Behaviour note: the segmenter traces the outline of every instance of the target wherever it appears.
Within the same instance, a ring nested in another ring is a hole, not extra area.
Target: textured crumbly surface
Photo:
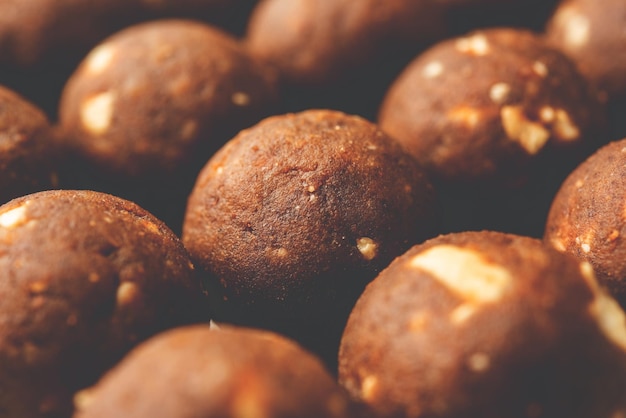
[[[526,29],[494,28],[477,31],[438,43],[413,60],[391,85],[382,104],[378,118],[381,128],[402,143],[436,178],[457,183],[517,179],[528,174],[529,164],[550,151],[555,153],[555,160],[571,158],[572,150],[593,139],[597,127],[599,107],[585,80],[577,71],[574,64],[560,52],[547,46],[542,38]]]
[[[193,418],[197,417],[250,418],[286,418],[290,417],[315,418],[323,417],[334,418],[347,417],[350,403],[346,394],[324,368],[319,360],[292,342],[276,334],[250,329],[226,327],[211,330],[207,325],[175,329],[158,335],[133,351],[93,387],[78,393],[75,399],[77,410],[75,418],[121,417],[150,418]]]
[[[414,247],[397,259],[368,286],[353,310],[344,333],[339,354],[339,380],[354,397],[368,403],[382,416],[405,417],[617,417],[626,413],[626,317],[615,301],[601,291],[595,280],[591,266],[542,245],[540,240],[496,232],[481,231],[443,235]]]
[[[359,293],[395,256],[438,232],[490,229],[543,237],[550,202],[567,173],[605,141],[595,130],[596,99],[606,102],[613,140],[626,137],[624,0],[0,0],[0,84],[13,89],[47,114],[65,158],[52,173],[56,150],[46,147],[49,125],[40,111],[19,103],[0,87],[0,205],[15,196],[50,187],[97,190],[133,201],[181,235],[188,196],[202,167],[221,145],[265,116],[311,109],[335,109],[376,122],[384,92],[418,53],[418,89],[399,87],[406,101],[384,111],[403,113],[414,99],[418,110],[387,126],[408,134],[417,121],[423,148],[415,153],[432,172],[439,205],[421,170],[387,143],[381,130],[336,112],[279,116],[243,133],[212,160],[190,202],[186,239],[203,265],[204,297],[180,245],[164,225],[130,203],[84,192],[50,195],[55,204],[36,205],[31,195],[0,212],[0,418],[69,418],[73,392],[91,384],[133,345],[165,328],[206,318],[268,328],[287,334],[315,353],[334,374],[341,334]],[[623,405],[610,404],[626,385],[623,364],[612,362],[624,341],[624,316],[592,283],[589,263],[569,270],[574,280],[582,270],[593,290],[573,291],[564,276],[558,285],[538,279],[509,293],[509,277],[543,268],[544,256],[471,247],[455,240],[415,260],[411,267],[430,279],[417,307],[409,288],[390,281],[385,295],[358,336],[361,345],[389,344],[372,353],[359,346],[362,363],[376,365],[384,358],[385,370],[357,369],[349,384],[356,397],[412,402],[409,415],[430,418],[456,414],[456,418],[558,418],[556,399],[575,400],[566,418],[626,418]],[[224,387],[218,379],[231,353],[235,362],[256,353],[247,339],[229,343],[217,356],[207,340],[174,336],[175,340],[136,369],[75,397],[82,411],[127,418],[132,394],[142,392],[132,405],[150,416],[188,414],[192,418]],[[594,195],[587,180],[579,189],[594,202],[584,204],[583,231],[573,236],[573,252],[594,264],[601,281],[616,296],[626,291],[620,276],[622,221],[620,150],[613,171],[597,188],[603,195]],[[258,358],[228,383],[241,392],[226,399],[216,414],[247,418],[273,418],[266,396],[297,411],[299,402],[322,418],[326,404],[319,396],[327,381],[312,379],[289,400],[292,379],[275,388],[258,377],[278,373],[317,373],[282,353],[271,368]],[[592,215],[610,207],[620,208],[606,224]],[[381,390],[382,383],[401,387],[400,396]],[[412,396],[411,387],[431,385],[422,397]],[[415,334],[420,335],[418,355],[408,349]],[[603,91],[588,93],[584,84],[591,79]],[[420,358],[419,370],[406,377],[413,363],[405,358]],[[602,260],[615,270],[604,277],[598,266]],[[549,9],[562,5],[548,26]],[[574,305],[587,302],[587,317]],[[401,350],[389,345],[401,334]],[[521,27],[543,33],[491,27]],[[205,357],[211,370],[197,367]],[[534,372],[537,358],[545,373]],[[589,314],[603,331],[591,327]],[[499,262],[514,254],[519,261]]]
[[[65,417],[70,413],[72,391],[92,383],[123,354],[138,342],[167,327],[207,320],[204,296],[188,256],[180,241],[164,224],[133,203],[100,193],[85,191],[47,191],[21,197],[0,207],[0,269],[3,273],[0,289],[0,385],[0,415],[10,417]]]
[[[601,283],[626,307],[626,212],[624,197],[626,193],[626,138],[611,143],[599,149],[569,175],[554,198],[547,220],[544,241],[558,250],[573,255],[592,264]]]
[[[234,37],[206,24],[188,20],[162,20],[132,26],[110,37],[92,50],[66,84],[61,98],[59,117],[64,136],[80,157],[115,175],[147,178],[173,172],[189,164],[200,167],[217,148],[238,131],[256,122],[273,109],[276,93],[272,73],[258,62],[251,59]]]
[[[420,242],[436,233],[437,211],[434,190],[417,163],[368,120],[334,111],[312,110],[304,112],[271,117],[242,132],[217,153],[201,171],[189,200],[183,231],[183,241],[197,264],[207,272],[213,284],[219,286],[233,312],[227,319],[245,318],[244,322],[272,328],[284,328],[287,323],[291,330],[315,340],[312,326],[323,323],[322,336],[342,327],[344,316],[366,283],[394,258],[415,243]]]
[[[626,29],[626,3],[622,0],[567,0],[561,2],[546,27],[546,34],[550,43],[560,49],[575,61],[582,73],[598,86],[611,99],[626,98]]]
[[[52,134],[50,124],[46,117],[40,110],[13,91],[0,86],[0,204],[25,194],[54,187],[56,179],[55,172],[57,161],[58,150]]]

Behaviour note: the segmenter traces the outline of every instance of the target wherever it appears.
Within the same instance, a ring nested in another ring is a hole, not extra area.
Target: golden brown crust
[[[542,245],[540,240],[495,232],[482,231],[444,235],[414,247],[397,259],[369,285],[355,306],[344,332],[339,357],[339,379],[352,395],[368,403],[382,416],[405,417],[495,417],[510,416],[591,417],[626,411],[623,382],[626,363],[626,326],[624,314],[610,298],[599,291],[590,269],[571,258]],[[614,328],[604,327],[609,317],[616,321]],[[612,307],[601,313],[596,307]]]
[[[228,418],[257,417],[346,418],[350,407],[347,396],[328,373],[320,361],[294,343],[276,334],[258,330],[220,326],[220,329],[210,329],[206,325],[176,329],[160,334],[134,350],[92,388],[78,394],[76,398],[77,410],[74,418],[91,418],[121,416],[130,416],[138,418],[161,418],[218,417]]]
[[[510,28],[493,28],[478,31],[437,44],[416,58],[392,84],[381,106],[378,119],[382,129],[398,140],[437,178],[456,183],[516,179],[527,174],[529,164],[548,152],[554,152],[557,160],[571,158],[572,151],[596,139],[600,109],[587,84],[571,62],[560,52],[547,46],[539,36],[527,30]]]
[[[3,274],[0,290],[3,302],[0,306],[0,378],[3,389],[0,396],[0,408],[7,416],[32,417],[55,417],[68,412],[73,391],[90,383],[135,344],[161,330],[177,325],[207,320],[206,303],[187,253],[178,239],[163,223],[133,203],[105,194],[86,191],[48,191],[25,196],[11,201],[0,208],[0,264]]]
[[[272,110],[277,98],[273,76],[262,64],[250,58],[234,37],[218,29],[199,22],[173,19],[150,22],[129,27],[107,39],[92,50],[66,84],[60,103],[60,124],[68,141],[84,159],[96,164],[103,171],[120,176],[150,177],[173,172],[190,162],[199,167],[206,161],[208,155],[241,129],[255,122]]]
[[[572,172],[565,181],[554,198],[546,224],[544,239],[546,243],[559,250],[573,255],[592,264],[599,279],[620,302],[626,308],[626,246],[624,240],[626,233],[626,213],[624,205],[624,195],[626,191],[626,139],[614,141],[598,150]]]
[[[371,123],[359,117],[329,110],[311,110],[303,112],[270,117],[235,137],[212,158],[201,172],[189,200],[183,230],[183,241],[195,260],[210,276],[210,280],[221,289],[234,312],[226,319],[245,318],[244,323],[282,329],[288,324],[291,330],[308,337],[314,323],[322,324],[331,335],[330,327],[340,329],[345,313],[365,284],[392,259],[414,243],[419,242],[436,233],[438,215],[433,188],[417,163]]]

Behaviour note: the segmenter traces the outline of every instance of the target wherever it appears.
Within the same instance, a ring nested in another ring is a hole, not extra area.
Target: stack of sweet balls
[[[0,268],[0,416],[23,418],[169,417],[496,418],[626,418],[626,206],[626,127],[621,117],[626,101],[626,3],[622,0],[358,0],[272,0],[98,1],[87,6],[77,1],[9,0],[0,3]]]

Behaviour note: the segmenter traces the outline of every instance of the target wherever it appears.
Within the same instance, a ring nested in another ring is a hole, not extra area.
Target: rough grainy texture
[[[42,111],[11,90],[0,86],[0,204],[4,203],[21,195],[54,187],[56,183],[56,172],[59,150],[57,145],[53,138],[51,126]]]
[[[492,28],[473,32],[464,36],[443,41],[418,56],[395,80],[382,103],[378,119],[383,130],[400,141],[435,177],[451,182],[514,181],[529,174],[529,163],[552,151],[556,162],[571,157],[572,151],[591,139],[597,128],[600,109],[585,80],[576,70],[575,65],[560,52],[547,46],[543,39],[528,30],[507,28]]]
[[[367,402],[383,417],[517,417],[586,418],[623,416],[626,412],[626,316],[615,301],[601,291],[595,280],[591,266],[542,245],[540,240],[508,234],[482,231],[443,235],[414,247],[397,259],[369,285],[355,306],[344,333],[339,354],[339,380],[353,396]]]
[[[626,3],[622,0],[569,0],[561,2],[546,27],[546,34],[550,43],[563,51],[577,63],[581,72],[593,82],[610,98],[626,97]]]
[[[391,50],[398,52],[409,49],[440,36],[443,31],[440,8],[435,2],[418,0],[363,0],[359,1],[343,0],[261,0],[252,13],[246,36],[248,46],[252,53],[269,61],[278,67],[283,77],[293,84],[303,84],[322,85],[344,77],[354,71],[359,72]]]
[[[626,191],[626,138],[611,143],[598,150],[570,174],[554,198],[546,224],[544,240],[559,251],[570,253],[582,260],[586,260],[592,264],[600,281],[616,298],[626,308],[626,220],[626,208],[624,198]]]
[[[136,25],[117,33],[94,48],[68,81],[61,99],[59,119],[69,142],[78,149],[80,155],[113,175],[150,176],[174,171],[190,161],[197,153],[204,163],[210,154],[238,131],[257,121],[271,109],[271,105],[276,99],[272,75],[259,63],[248,57],[235,38],[213,27],[189,20],[163,20]]]
[[[87,191],[46,191],[18,198],[0,207],[0,269],[3,273],[0,290],[0,415],[8,417],[67,417],[71,410],[71,398],[75,390],[91,384],[132,346],[159,331],[173,326],[207,320],[205,298],[186,251],[176,236],[160,221],[133,203],[105,194]]]
[[[133,351],[95,386],[79,393],[75,399],[77,410],[74,418],[123,417],[146,418],[186,418],[207,417],[240,418],[247,417],[298,418],[346,418],[350,407],[350,401],[319,360],[292,342],[278,335],[254,329],[226,327],[211,330],[207,325],[175,329],[158,335]]]
[[[304,112],[271,117],[235,137],[210,160],[200,174],[189,200],[183,230],[183,241],[197,264],[207,272],[210,282],[221,288],[229,313],[223,318],[279,330],[313,345],[326,343],[339,335],[350,307],[366,283],[370,280],[395,257],[412,245],[434,235],[437,230],[437,211],[434,190],[416,162],[372,123],[359,117],[329,110],[311,110]],[[329,354],[336,359],[336,346]]]

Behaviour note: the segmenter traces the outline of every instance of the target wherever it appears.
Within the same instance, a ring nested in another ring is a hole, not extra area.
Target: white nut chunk
[[[465,37],[457,40],[456,43],[456,49],[460,52],[472,55],[478,56],[482,56],[486,55],[490,52],[490,48],[489,43],[485,35],[481,34],[476,34],[469,37]]]
[[[10,210],[1,214],[0,215],[0,226],[6,228],[13,228],[19,226],[23,224],[28,220],[26,216],[26,205],[23,205],[16,208]]]
[[[368,375],[362,380],[361,387],[361,391],[362,395],[365,400],[374,398],[376,394],[377,389],[379,385],[379,381],[377,377],[373,375]]]
[[[540,61],[535,61],[532,66],[533,72],[542,78],[547,76],[549,72],[548,68],[545,63],[544,63]]]
[[[482,118],[482,114],[480,110],[469,106],[457,106],[449,111],[447,117],[453,122],[462,124],[470,128],[474,128],[480,123]]]
[[[575,48],[583,47],[589,42],[590,30],[591,27],[589,19],[573,8],[568,8],[563,10],[557,15],[557,19],[563,23],[565,43],[566,42],[568,46]]]
[[[378,252],[378,245],[375,241],[370,238],[366,237],[362,237],[357,239],[357,247],[360,252],[366,260],[371,260],[375,258]]]
[[[139,294],[139,288],[136,283],[130,282],[124,282],[119,285],[116,295],[116,300],[118,304],[122,306],[132,303],[136,299]]]
[[[510,94],[511,88],[509,84],[502,82],[494,84],[490,89],[489,94],[490,99],[495,103],[498,104],[505,102],[509,94]]]
[[[423,77],[428,79],[435,78],[442,74],[444,70],[443,64],[439,61],[432,61],[423,67],[422,73]]]
[[[427,272],[450,290],[464,299],[476,303],[486,303],[500,300],[512,283],[513,279],[509,271],[503,267],[487,261],[480,253],[460,247],[449,245],[440,245],[431,248],[415,256],[411,261],[411,266],[421,269]]]
[[[472,354],[468,359],[467,364],[471,371],[478,373],[484,372],[488,370],[490,366],[491,362],[491,358],[485,353],[480,352]]]
[[[476,308],[473,304],[469,303],[464,303],[456,308],[450,313],[449,318],[452,324],[459,326],[464,323],[476,313]]]
[[[89,98],[83,102],[80,112],[81,121],[86,130],[95,135],[106,133],[111,123],[114,108],[115,96],[113,92],[104,92]]]
[[[584,261],[579,264],[580,271],[587,284],[595,296],[588,308],[588,312],[596,322],[606,338],[626,352],[626,314],[615,299],[607,294],[600,286],[592,266],[589,262]]]
[[[597,290],[596,296],[589,307],[589,311],[592,316],[597,322],[604,335],[612,342],[626,352],[626,314],[621,308],[617,301],[607,295],[602,291]]]
[[[566,111],[562,109],[558,109],[555,114],[554,129],[555,136],[560,139],[568,141],[578,139],[580,135],[580,130],[572,120],[570,116]]]
[[[115,55],[115,49],[113,46],[106,44],[101,44],[92,50],[89,54],[86,59],[86,68],[88,72],[94,75],[104,72],[111,64]]]
[[[236,92],[232,95],[231,99],[233,103],[234,104],[238,106],[246,106],[250,104],[251,100],[249,95],[243,92]]]
[[[526,116],[521,106],[504,106],[500,113],[502,125],[506,134],[510,139],[520,144],[525,151],[532,155],[537,154],[544,146],[550,138],[550,133],[542,124],[529,120]]]

